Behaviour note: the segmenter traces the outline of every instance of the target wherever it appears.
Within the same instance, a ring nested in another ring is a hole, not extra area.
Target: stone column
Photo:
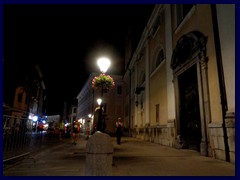
[[[202,135],[200,147],[200,151],[201,155],[206,156],[208,155],[208,146],[207,127],[210,122],[210,104],[208,88],[207,67],[207,63],[208,59],[205,57],[203,49],[199,54],[199,63],[200,69],[198,69],[199,72],[197,73],[201,76],[198,77],[200,82],[199,84],[198,82],[199,88],[199,96],[201,97],[200,100],[200,104],[201,122],[201,129]]]
[[[171,58],[173,50],[172,46],[172,33],[171,28],[172,30],[171,21],[171,5],[169,4],[170,5],[165,5],[165,32],[166,32],[165,36],[165,40],[166,44],[165,43],[166,49],[166,62],[167,80],[167,91],[168,113],[168,120],[175,120],[176,118],[176,111],[175,100],[175,96],[173,80],[173,71],[171,68]]]
[[[149,44],[148,40],[146,40],[145,55],[146,53],[145,58],[145,77],[146,75],[145,84],[145,113],[146,111],[145,118],[145,124],[149,124],[150,122],[150,109],[149,105],[150,105],[149,99],[150,93],[150,84],[149,80],[150,82],[149,71],[149,47],[148,43]]]

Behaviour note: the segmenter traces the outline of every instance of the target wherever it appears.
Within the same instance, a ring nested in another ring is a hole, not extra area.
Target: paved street
[[[199,153],[191,150],[179,150],[128,137],[123,137],[121,145],[117,145],[116,138],[112,138],[113,147],[114,145],[112,176],[235,176],[235,165],[224,161],[212,159],[213,158],[200,156]],[[66,139],[52,147],[43,149],[39,152],[29,156],[13,165],[5,166],[3,174],[6,176],[84,176],[85,168],[86,141],[82,135],[79,142],[76,146],[72,144],[70,139]]]

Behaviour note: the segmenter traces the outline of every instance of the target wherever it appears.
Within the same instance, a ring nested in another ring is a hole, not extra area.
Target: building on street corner
[[[136,49],[132,51],[126,46],[128,54],[126,53],[124,81],[126,82],[128,91],[126,93],[125,107],[129,107],[129,111],[124,118],[129,120],[130,127],[132,136],[146,140],[151,142],[176,148],[192,149],[200,152],[201,155],[223,160],[235,163],[235,5],[229,4],[160,4],[156,5],[148,22],[145,27],[138,45]],[[129,45],[131,41],[129,37]]]

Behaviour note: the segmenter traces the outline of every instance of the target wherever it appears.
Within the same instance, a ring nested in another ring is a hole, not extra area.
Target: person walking
[[[121,142],[121,138],[123,133],[124,125],[122,120],[121,117],[119,117],[117,122],[116,123],[116,130],[117,144],[121,145],[120,144]]]
[[[62,138],[64,134],[64,121],[61,119],[59,123],[59,140],[62,140]]]
[[[80,123],[78,121],[74,121],[72,127],[72,140],[74,145],[76,145],[78,140],[78,136],[80,131]]]

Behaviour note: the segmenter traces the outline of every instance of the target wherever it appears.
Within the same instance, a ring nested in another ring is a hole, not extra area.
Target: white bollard
[[[97,131],[89,138],[87,143],[86,146],[86,152],[85,171],[85,175],[88,176],[111,176],[112,174],[112,167],[113,151],[113,147],[111,137],[107,134]]]

